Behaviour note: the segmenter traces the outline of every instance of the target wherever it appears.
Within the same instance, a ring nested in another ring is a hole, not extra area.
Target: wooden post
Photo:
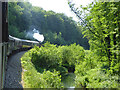
[[[2,43],[2,2],[0,0],[0,43]]]
[[[8,10],[7,7],[8,9],[7,2],[2,2],[2,31],[3,29],[2,36],[2,41],[4,42],[8,42],[8,19],[7,21],[8,17],[7,19],[8,14]]]
[[[2,67],[1,69],[2,63],[2,2],[0,0],[0,90],[2,89],[2,77],[1,79],[2,75]]]
[[[8,29],[7,14],[8,10],[7,9],[7,2],[4,2],[0,1],[0,88],[1,90],[4,86],[5,74],[5,63],[7,59],[7,54],[6,56],[7,51],[6,53],[7,48],[8,36]]]

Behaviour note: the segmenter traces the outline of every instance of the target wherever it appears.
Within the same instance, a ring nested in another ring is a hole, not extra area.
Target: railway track
[[[5,77],[4,88],[23,88],[22,81],[23,83],[22,78],[22,71],[21,60],[20,59],[22,56],[26,51],[23,51],[19,52],[15,54],[9,58],[9,61],[6,67],[6,72]]]
[[[2,59],[2,62],[0,63],[2,63],[0,67],[1,67],[1,73],[0,71],[1,75],[1,78],[0,76],[1,82],[0,81],[1,85],[0,87],[2,88],[0,89],[4,88],[5,84],[5,76],[7,69],[8,71],[7,67],[9,60],[9,58],[13,56],[15,54],[19,52],[28,50],[32,48],[33,47],[35,46],[33,45],[39,45],[39,42],[35,41],[26,40],[17,38],[9,35],[9,39],[8,42],[6,42],[2,43],[2,47],[1,45],[2,49],[2,50],[0,50],[1,51],[2,51],[2,57],[1,55]],[[14,73],[16,72],[11,72]]]

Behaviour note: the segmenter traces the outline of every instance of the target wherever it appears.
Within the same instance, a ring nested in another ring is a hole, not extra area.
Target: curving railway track
[[[26,51],[27,50],[31,49],[34,45],[39,45],[39,42],[35,41],[25,40],[14,37],[9,35],[9,39],[7,43],[2,44],[2,51],[3,49],[2,53],[3,51],[2,58],[3,56],[2,61],[3,61],[2,63],[1,70],[2,68],[1,76],[2,74],[1,81],[1,85],[2,83],[1,87],[4,88],[22,88],[22,85],[20,79],[21,81],[21,74],[22,70],[20,62],[20,59],[21,57]]]
[[[22,73],[21,60],[20,59],[22,56],[26,51],[22,51],[14,55],[9,58],[8,63],[6,67],[5,81],[4,88],[23,88],[22,81],[23,83],[22,78]]]

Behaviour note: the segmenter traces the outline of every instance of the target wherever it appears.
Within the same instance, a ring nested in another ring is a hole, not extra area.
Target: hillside
[[[46,11],[39,7],[32,6],[29,2],[16,2],[14,3],[9,3],[9,34],[13,36],[25,39],[33,39],[33,34],[32,36],[33,30],[34,28],[38,30],[40,34],[43,34],[45,38],[44,42],[48,41],[53,44],[62,45],[69,45],[74,43],[78,44],[82,46],[86,49],[89,49],[89,46],[88,41],[85,37],[84,39],[81,30],[81,28],[77,25],[77,21],[76,23],[72,18],[73,17],[68,17],[65,15],[61,13],[56,13],[52,11]]]

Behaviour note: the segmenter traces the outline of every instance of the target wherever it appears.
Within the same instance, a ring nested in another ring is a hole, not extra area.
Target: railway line
[[[4,84],[4,88],[23,88],[23,83],[22,78],[23,70],[21,64],[21,60],[20,59],[23,55],[25,52],[28,52],[26,51],[21,51],[11,56],[8,60],[9,60],[6,67],[5,80]]]
[[[1,78],[1,86],[3,89],[5,82],[5,76],[7,68],[7,65],[9,61],[8,62],[9,58],[10,57],[19,52],[24,51],[31,49],[34,45],[39,45],[39,42],[35,41],[26,40],[17,38],[9,35],[9,39],[7,43],[3,43],[2,46],[2,53],[3,51],[2,58],[2,63],[1,70],[2,68],[1,75],[2,75]]]

